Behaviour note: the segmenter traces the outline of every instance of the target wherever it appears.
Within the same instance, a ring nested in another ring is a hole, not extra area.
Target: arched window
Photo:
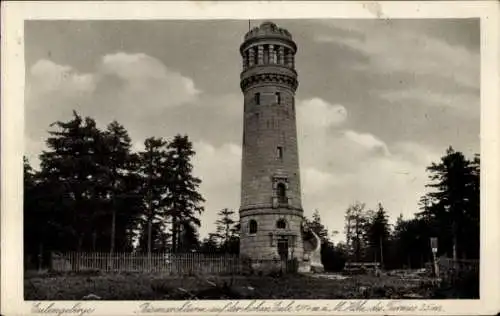
[[[280,204],[287,204],[286,187],[284,183],[280,183],[277,185],[277,189],[278,201]]]
[[[252,234],[256,234],[257,230],[257,222],[254,220],[250,220],[249,223],[249,233]]]
[[[279,229],[285,229],[286,227],[286,221],[283,219],[279,219],[276,224],[276,227]]]

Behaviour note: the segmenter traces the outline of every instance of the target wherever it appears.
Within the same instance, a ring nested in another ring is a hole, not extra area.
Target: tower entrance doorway
[[[289,246],[288,243],[288,239],[284,238],[280,238],[277,243],[278,253],[280,257],[281,261],[282,261],[286,262],[288,259],[288,250]]]

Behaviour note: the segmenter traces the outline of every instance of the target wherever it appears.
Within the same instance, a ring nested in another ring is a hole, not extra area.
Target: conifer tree
[[[169,183],[168,198],[168,214],[172,219],[172,250],[175,252],[179,250],[178,245],[180,242],[181,236],[180,232],[183,226],[186,227],[186,223],[189,223],[190,227],[196,229],[185,229],[183,234],[193,234],[200,225],[199,215],[203,212],[204,208],[201,204],[205,201],[198,191],[201,180],[193,175],[193,167],[191,163],[191,159],[195,154],[192,145],[187,136],[176,135],[172,141],[168,144],[168,164],[171,171],[171,177]],[[189,236],[184,235],[185,240],[194,240],[196,236]]]
[[[387,246],[388,240],[389,240],[390,232],[388,221],[388,216],[381,203],[379,203],[378,208],[369,222],[367,226],[367,239],[370,246],[373,250],[374,256],[375,261],[379,261],[383,267],[384,265],[384,247]]]
[[[320,239],[323,244],[329,240],[328,231],[324,225],[322,224],[320,215],[318,210],[315,210],[312,217],[312,220],[308,221],[308,225],[313,231]]]
[[[41,165],[40,178],[44,185],[48,199],[52,201],[50,207],[54,214],[52,226],[59,231],[59,235],[72,241],[71,250],[82,251],[84,247],[88,249],[95,245],[96,227],[99,218],[102,214],[103,202],[101,198],[101,187],[99,181],[103,173],[96,156],[102,140],[102,132],[97,128],[94,120],[88,117],[84,119],[73,111],[73,119],[67,122],[56,122],[50,126],[56,126],[59,130],[49,132],[50,136],[47,140],[48,150],[43,152],[40,157]]]
[[[426,195],[426,199],[430,201],[421,213],[416,214],[420,217],[426,217],[439,227],[439,245],[444,247],[446,252],[455,258],[466,257],[468,253],[473,256],[479,253],[472,248],[478,249],[479,243],[479,159],[478,155],[471,161],[467,160],[461,152],[457,152],[450,146],[439,163],[433,163],[427,168],[431,182],[427,186],[434,190]]]
[[[235,213],[232,209],[224,208],[217,213],[218,217],[217,221],[215,222],[216,226],[216,236],[218,240],[218,244],[224,249],[226,250],[229,245],[229,242],[234,235],[236,230],[235,226],[236,222],[233,218]]]
[[[165,226],[168,215],[167,211],[168,207],[168,202],[167,197],[169,193],[172,176],[172,171],[170,166],[166,147],[167,143],[164,139],[151,137],[145,140],[144,144],[145,150],[138,153],[139,165],[139,173],[142,178],[141,194],[145,211],[140,220],[141,236],[147,236],[146,247],[141,246],[142,250],[146,249],[149,256],[153,250],[153,242],[155,238],[152,234],[161,235],[161,228]],[[153,231],[154,227],[157,231]]]
[[[130,188],[127,184],[127,177],[131,177],[134,171],[131,150],[131,140],[125,128],[115,120],[108,125],[104,135],[104,141],[102,153],[102,162],[105,169],[105,173],[103,179],[107,188],[106,197],[110,211],[110,252],[112,255],[115,251],[115,245],[117,237],[117,231],[122,245],[128,243],[126,233],[131,227],[128,219],[134,217],[134,214],[127,214],[127,204],[123,203]]]
[[[366,238],[367,216],[365,210],[365,204],[357,202],[347,208],[345,217],[346,223],[345,227],[347,247],[348,251],[350,255],[348,259],[352,256],[354,256],[355,260],[359,261],[364,254],[364,250],[366,243]]]

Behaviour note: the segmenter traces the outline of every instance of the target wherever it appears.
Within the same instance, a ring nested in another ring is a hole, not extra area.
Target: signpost
[[[439,240],[435,237],[431,237],[430,240],[430,244],[433,256],[433,258],[435,277],[438,278],[439,276],[439,269],[437,259],[438,241]]]

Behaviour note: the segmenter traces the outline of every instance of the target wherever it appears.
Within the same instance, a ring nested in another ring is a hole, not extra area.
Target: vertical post
[[[439,278],[439,266],[437,260],[435,251],[432,251],[433,256],[434,272],[436,278]]]
[[[274,46],[273,44],[269,44],[269,55],[268,60],[269,58],[269,64],[274,64],[276,63],[275,59],[275,55]]]
[[[437,260],[437,254],[438,246],[438,242],[436,237],[431,237],[431,247],[433,259],[434,273],[436,278],[440,277],[439,276],[439,268]]]
[[[248,57],[247,59],[248,54],[247,51],[244,51],[242,54],[242,66],[243,70],[246,70],[247,68],[247,61]]]
[[[279,46],[278,51],[278,64],[280,64],[284,65],[285,63],[285,50],[284,46]]]
[[[291,49],[287,48],[285,51],[285,63],[287,67],[293,67],[292,64],[292,58],[291,60],[292,53]]]
[[[250,47],[248,50],[248,59],[249,57],[248,63],[249,67],[252,67],[255,63],[255,49],[254,47]]]
[[[262,65],[264,62],[264,49],[263,45],[258,45],[257,48],[257,63],[258,65]]]

